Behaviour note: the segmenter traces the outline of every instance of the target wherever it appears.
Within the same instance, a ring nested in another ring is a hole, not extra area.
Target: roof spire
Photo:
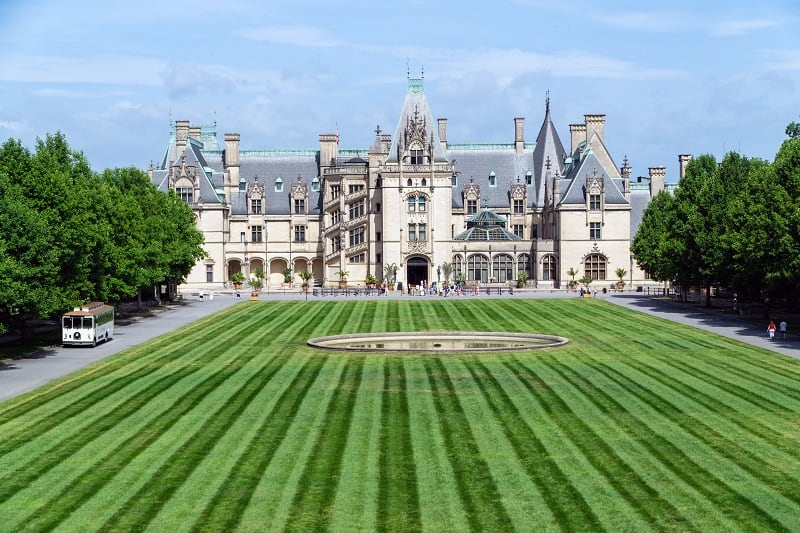
[[[550,101],[549,88],[546,92],[546,114],[549,114],[550,108]]]

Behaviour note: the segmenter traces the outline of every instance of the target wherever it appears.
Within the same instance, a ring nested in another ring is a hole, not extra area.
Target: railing
[[[368,242],[364,242],[357,245],[350,247],[349,246],[346,250],[346,254],[348,257],[356,254],[367,249],[368,247]]]
[[[338,208],[340,205],[340,197],[337,197],[330,200],[326,200],[324,204],[324,211],[328,211],[332,208]]]
[[[368,218],[368,214],[364,214],[354,219],[348,220],[345,224],[347,228],[351,228],[356,227],[366,222]]]
[[[345,203],[352,203],[363,198],[366,198],[367,194],[366,188],[358,191],[351,194],[345,195]]]

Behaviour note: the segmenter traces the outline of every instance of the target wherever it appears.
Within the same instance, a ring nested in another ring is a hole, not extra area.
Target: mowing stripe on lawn
[[[230,361],[187,391],[156,418],[157,424],[148,424],[146,430],[136,434],[115,448],[98,457],[94,464],[102,466],[96,469],[89,464],[83,474],[77,478],[51,499],[51,503],[43,504],[49,509],[49,513],[38,513],[35,522],[41,523],[43,528],[53,527],[87,499],[97,492],[150,445],[171,429],[179,421],[194,409],[214,390],[228,381],[230,377],[239,372],[256,354],[252,352],[245,352],[234,360]],[[149,497],[172,486],[163,480],[169,480],[169,471],[158,471],[157,489],[151,486]],[[201,446],[210,432],[192,440],[192,445]],[[193,453],[192,449],[184,449],[187,455],[180,460],[176,459],[172,464],[176,466],[185,464],[181,461]],[[114,425],[126,425],[126,418],[114,419]],[[143,497],[136,499],[136,505],[142,505],[148,499]],[[229,346],[224,337],[219,339],[221,346]],[[95,436],[86,436],[91,440]],[[57,513],[60,508],[62,514]]]
[[[227,393],[228,400],[216,410],[207,413],[206,420],[193,431],[182,436],[184,443],[178,447],[135,493],[120,508],[104,525],[105,530],[128,530],[149,522],[192,473],[202,460],[215,446],[225,433],[288,360],[286,344],[282,348],[261,362],[258,368],[248,371],[249,377],[241,386]],[[212,387],[200,387],[194,390],[206,397],[227,379],[245,368],[248,363],[260,354],[255,351],[249,351],[249,357],[240,359],[223,380],[215,382]],[[259,335],[248,337],[259,344],[269,338],[272,331],[280,331],[283,323],[292,320],[287,316],[271,325],[271,329],[264,328]],[[281,334],[291,332],[294,328],[290,327]]]
[[[309,459],[306,463],[301,477],[299,491],[295,496],[286,525],[288,530],[321,530],[329,527],[331,509],[338,488],[344,451],[351,425],[355,403],[363,375],[364,357],[348,357],[345,368],[325,412],[323,425],[317,433],[316,441]],[[309,514],[309,510],[314,510],[315,514]]]
[[[340,477],[331,512],[331,520],[327,527],[331,531],[375,530],[378,512],[377,499],[381,427],[381,415],[384,384],[384,357],[365,357],[365,366],[360,387],[356,392],[357,396],[349,431],[344,449]],[[386,310],[386,306],[382,301],[378,308]]]
[[[458,484],[457,488],[471,529],[478,531],[507,531],[513,526],[502,504],[502,500],[487,464],[480,452],[463,409],[459,402],[457,392],[440,357],[433,357],[424,359],[424,364],[429,380],[433,387],[434,403],[438,413],[447,448],[451,452],[450,459]]]
[[[409,424],[412,429],[411,435],[415,469],[417,477],[417,489],[420,496],[420,517],[423,529],[427,531],[466,531],[470,528],[464,516],[462,504],[456,488],[457,482],[448,457],[449,453],[441,430],[439,417],[434,404],[431,385],[421,359],[428,356],[411,356],[406,359],[407,397],[409,409]]]
[[[230,472],[224,483],[220,485],[213,499],[200,514],[194,524],[193,529],[215,532],[233,530],[238,523],[263,472],[285,436],[306,394],[312,387],[326,362],[324,357],[309,357],[289,387],[284,390],[269,417],[265,418],[255,437]]]
[[[202,363],[211,361],[218,356],[213,350],[198,350],[202,357],[197,361],[186,359],[178,359],[181,364],[177,364],[170,374],[166,374],[142,390],[129,397],[103,417],[84,427],[80,434],[61,442],[31,458],[29,464],[25,464],[0,479],[0,504],[59,464],[67,457],[71,456],[88,443],[110,430],[141,409],[156,396],[186,377],[196,372]],[[139,377],[135,371],[130,379],[140,379],[156,370],[147,366]],[[60,420],[54,416],[53,420],[45,421],[39,426],[50,426],[55,427]],[[130,386],[131,382],[114,379],[119,389]],[[85,410],[90,407],[85,401],[78,404]],[[8,439],[13,442],[18,441],[20,437]],[[79,413],[70,413],[69,418],[77,415]],[[22,432],[22,436],[27,436],[29,432]],[[215,376],[208,376],[207,381]],[[104,386],[101,390],[107,390]]]
[[[378,513],[377,530],[382,531],[417,531],[421,529],[418,491],[410,429],[407,384],[403,358],[387,358],[384,367],[384,382],[381,418],[382,426],[379,461]]]
[[[720,513],[728,513],[740,524],[746,525],[747,529],[782,529],[781,524],[748,497],[741,494],[719,477],[705,468],[668,438],[650,429],[649,438],[640,440],[641,444],[666,467],[684,483],[690,486],[718,508]],[[582,383],[593,396],[598,406],[619,425],[632,434],[649,434],[640,426],[641,422],[634,423],[630,417],[619,415],[625,412],[637,416],[624,405],[601,389],[593,386],[585,377],[566,365],[560,365],[553,361],[549,365],[570,382],[576,385]],[[685,413],[678,412],[665,400],[652,394],[637,383],[602,363],[596,363],[592,368],[638,398],[667,420],[679,427],[685,426]],[[649,426],[655,421],[651,418],[645,424]]]
[[[581,530],[596,528],[600,525],[600,521],[574,483],[563,471],[539,438],[530,428],[513,401],[494,375],[484,364],[477,361],[467,361],[466,365],[494,413],[502,423],[504,433],[512,444],[520,458],[538,458],[535,462],[523,461],[528,474],[538,487],[558,522],[568,529]],[[626,464],[621,462],[614,452],[592,429],[576,417],[571,424],[567,424],[559,415],[566,412],[575,415],[551,387],[532,373],[521,373],[518,366],[506,361],[505,367],[523,384],[543,410],[566,435],[586,459],[605,479],[608,484],[627,501],[631,509],[639,514],[650,526],[659,523],[661,514],[667,515],[674,510],[668,505],[652,514],[637,507],[637,498],[652,498],[655,492]]]
[[[127,362],[124,358],[116,357],[111,357],[95,363],[76,376],[63,379],[16,398],[0,403],[0,430],[6,431],[1,425],[8,421],[29,413],[40,407],[48,404],[56,397],[61,401],[66,393],[76,390],[100,377],[122,369],[126,370]],[[143,356],[154,356],[155,360],[165,360],[169,354],[139,346],[127,350],[126,354],[135,351]],[[214,327],[220,332],[224,331],[223,327],[215,324]],[[182,329],[191,329],[196,327],[196,322]],[[149,342],[157,344],[159,339]],[[90,390],[91,394],[98,391]],[[63,405],[59,403],[55,405]]]

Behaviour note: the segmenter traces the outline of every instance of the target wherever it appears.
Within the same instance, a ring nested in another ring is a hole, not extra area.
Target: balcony
[[[346,256],[349,257],[356,254],[367,250],[368,246],[368,242],[364,242],[357,245],[350,247],[346,248]]]
[[[364,198],[366,198],[367,194],[367,188],[361,190],[345,196],[345,202],[349,204],[355,202]]]
[[[348,229],[351,229],[358,226],[362,225],[366,223],[368,218],[368,214],[364,214],[354,219],[348,220],[345,224]]]

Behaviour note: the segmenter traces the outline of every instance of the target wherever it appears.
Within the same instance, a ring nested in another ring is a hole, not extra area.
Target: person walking
[[[781,334],[782,339],[786,341],[787,329],[787,322],[784,320],[780,322],[779,326],[779,330]]]
[[[776,329],[776,327],[774,321],[770,321],[770,322],[767,328],[769,339],[773,341]]]

